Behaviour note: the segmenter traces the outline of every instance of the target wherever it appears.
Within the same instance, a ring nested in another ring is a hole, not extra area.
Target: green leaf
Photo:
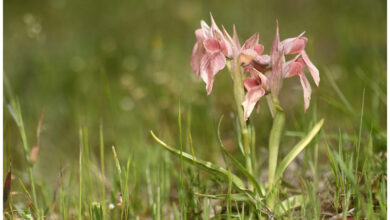
[[[290,151],[280,163],[278,167],[277,168],[275,176],[275,182],[279,180],[282,176],[285,170],[292,161],[297,157],[299,153],[303,151],[304,149],[311,141],[320,130],[324,122],[324,119],[323,119],[319,121],[303,139]]]
[[[285,122],[285,114],[276,104],[275,109],[275,114],[269,138],[269,155],[268,178],[269,190],[267,191],[271,192],[275,182],[278,180],[275,177],[277,167],[277,163],[279,147],[283,129]]]
[[[248,191],[245,186],[243,182],[240,178],[233,174],[229,174],[227,170],[214,164],[210,162],[201,160],[196,158],[189,154],[184,152],[181,152],[169,146],[161,140],[151,131],[151,134],[156,141],[167,150],[179,157],[188,162],[190,162],[194,165],[207,171],[227,181],[229,180],[229,175],[234,186],[238,189],[242,191]]]
[[[222,151],[243,174],[250,180],[256,189],[259,194],[262,195],[264,190],[263,191],[253,175],[251,175],[245,167],[235,158],[228,152],[224,146],[220,136],[220,127],[223,117],[221,117],[218,124],[218,131],[217,129],[218,135],[218,140],[220,144],[220,147]]]
[[[288,212],[289,211],[298,207],[302,206],[304,202],[303,200],[303,196],[301,195],[294,195],[296,196],[292,196],[285,200],[280,203],[276,206],[275,213],[278,216],[282,216]]]

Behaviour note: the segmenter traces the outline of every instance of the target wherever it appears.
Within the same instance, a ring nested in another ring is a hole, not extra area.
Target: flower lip
[[[216,52],[221,51],[221,46],[219,42],[215,39],[208,39],[204,41],[203,40],[203,44],[207,52],[208,53],[212,53]]]

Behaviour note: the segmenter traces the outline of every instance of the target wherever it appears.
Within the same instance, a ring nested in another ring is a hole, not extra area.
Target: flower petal
[[[235,56],[237,56],[239,50],[234,43],[232,38],[228,33],[224,27],[225,26],[222,26],[223,34],[223,40],[221,43],[222,49],[226,57],[231,58],[232,58]]]
[[[309,108],[311,96],[311,87],[306,77],[302,72],[301,74],[299,74],[301,84],[303,89],[304,99],[304,107],[305,111]]]
[[[204,20],[201,20],[201,28],[203,31],[204,37],[205,39],[212,38],[212,34],[211,29],[208,25]]]
[[[204,41],[203,40],[203,44],[205,48],[208,53],[213,53],[221,50],[221,47],[219,42],[217,41],[219,40],[213,39],[208,39]]]
[[[208,54],[208,53],[203,56],[201,60],[200,71],[200,75],[203,80],[206,84],[206,90],[208,95],[211,93],[215,76],[218,72],[224,68],[226,64],[226,59],[223,53],[221,52],[217,52],[212,54]]]
[[[200,72],[200,68],[201,60],[205,53],[205,51],[202,43],[196,42],[193,48],[191,59],[191,62],[190,62],[192,70],[197,78],[199,78]]]
[[[270,59],[272,67],[272,71],[270,76],[269,79],[271,94],[276,97],[278,97],[282,84],[283,72],[283,67],[284,59],[283,48],[281,48],[280,43],[279,32],[278,21],[277,24],[276,31],[272,47],[271,45]]]
[[[270,56],[268,55],[262,55],[260,56],[259,56],[255,58],[255,62],[256,62],[261,65],[266,66],[268,66],[270,63]]]
[[[272,65],[274,64],[279,57],[280,55],[279,49],[280,47],[280,43],[279,32],[278,21],[277,24],[275,36],[271,47],[271,51],[270,52]]]
[[[303,51],[307,42],[307,38],[301,36],[306,32],[304,32],[299,35],[299,36],[294,38],[290,38],[286,39],[281,42],[281,45],[284,49],[284,53],[287,54],[294,54],[299,53]]]
[[[257,80],[258,84],[260,84],[263,88],[267,88],[268,84],[268,80],[266,76],[264,75],[259,71],[252,66],[251,65],[244,68],[244,72],[251,74],[251,77]],[[244,82],[244,87],[245,85],[245,80]]]
[[[263,53],[264,49],[264,45],[260,44],[256,44],[258,45],[255,45],[254,50],[258,53],[256,54],[261,55]]]
[[[255,85],[253,80],[251,77],[244,79],[244,85],[246,85],[247,89],[247,94],[246,94],[242,103],[242,105],[244,109],[244,119],[247,120],[252,112],[257,103],[260,99],[265,94],[265,90],[259,85],[257,86],[253,86]]]
[[[253,48],[258,44],[259,39],[259,35],[260,34],[256,33],[255,34],[251,36],[248,40],[246,40],[242,48],[243,50]]]
[[[248,90],[246,91],[248,91],[252,89],[261,85],[260,82],[253,77],[247,77],[247,78],[243,80],[244,87]]]
[[[238,49],[239,47],[240,49],[240,42],[237,34],[235,25],[233,25],[233,41]]]
[[[287,78],[295,76],[301,73],[303,73],[303,69],[305,65],[305,64],[302,58],[297,58],[299,59],[296,59],[289,61],[283,65],[283,72],[284,78]]]
[[[223,35],[221,31],[216,24],[214,19],[210,11],[211,28],[211,31],[213,35],[213,37],[218,38],[222,37]]]
[[[195,32],[195,36],[196,36],[198,43],[199,41],[202,42],[205,40],[204,30],[202,29],[197,29]]]
[[[307,55],[305,51],[301,51],[303,52],[301,54],[303,59],[309,70],[316,85],[318,86],[320,81],[319,72],[318,70],[310,60]]]
[[[239,58],[241,65],[247,65],[252,62],[254,58],[258,55],[256,51],[252,49],[245,49],[243,50],[242,50],[239,56]]]

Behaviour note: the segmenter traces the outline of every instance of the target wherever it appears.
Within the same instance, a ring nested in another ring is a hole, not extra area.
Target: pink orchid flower
[[[244,117],[246,121],[258,102],[266,93],[271,92],[272,96],[278,97],[284,79],[298,75],[303,89],[304,97],[304,106],[305,112],[308,108],[310,103],[311,93],[311,87],[304,73],[304,67],[307,66],[317,86],[318,86],[320,81],[318,69],[314,66],[308,57],[304,49],[308,38],[302,37],[304,33],[295,38],[289,38],[280,42],[278,23],[273,43],[271,47],[270,56],[257,54],[257,56],[252,52],[246,52],[244,57],[241,52],[242,62],[245,66],[248,56],[250,63],[245,67],[244,71],[250,73],[250,77],[247,77],[244,81],[244,85],[247,91],[246,95],[242,103],[244,110]],[[254,35],[246,42],[253,47],[255,41],[258,36]],[[298,55],[294,58],[286,62],[285,55],[296,54]],[[250,60],[254,57],[252,61]]]
[[[247,92],[242,103],[241,103],[244,109],[244,119],[247,120],[260,99],[266,94],[268,84],[268,80],[266,76],[262,74],[262,73],[252,66],[249,66],[244,69],[244,71],[250,73],[250,76],[244,79],[243,83],[245,88]]]
[[[264,46],[258,43],[259,35],[256,33],[246,40],[244,44],[240,50],[239,58],[241,65],[245,66],[244,71],[245,72],[250,74],[250,76],[244,79],[243,83],[245,88],[247,92],[242,103],[241,103],[244,109],[244,118],[246,121],[262,96],[263,97],[266,93],[267,89],[268,81],[267,77],[260,71],[266,71],[266,69],[269,65],[270,61],[270,57],[267,55],[261,55],[264,50]]]
[[[311,92],[311,88],[309,83],[303,71],[305,66],[307,66],[311,75],[317,86],[319,85],[320,78],[319,77],[319,71],[310,60],[307,55],[304,49],[307,42],[307,38],[303,37],[304,32],[297,37],[291,38],[286,39],[281,42],[279,41],[279,37],[278,24],[273,45],[271,51],[271,55],[272,73],[270,77],[270,81],[271,93],[274,92],[277,96],[282,85],[282,79],[292,77],[298,75],[300,79],[303,90],[304,96],[304,108],[306,112],[310,104]],[[295,58],[291,60],[286,62],[285,55],[289,55],[292,54],[298,54]]]
[[[283,77],[285,78],[292,77],[297,75],[300,77],[300,81],[303,89],[304,97],[304,108],[306,112],[310,104],[311,94],[311,88],[309,83],[305,75],[303,70],[306,65],[316,85],[318,86],[320,79],[318,70],[310,60],[307,55],[304,49],[307,42],[307,38],[303,36],[304,32],[295,38],[289,38],[281,42],[283,49],[285,55],[292,54],[298,54],[294,59],[287,62],[283,64]]]
[[[226,57],[230,58],[233,54],[233,49],[231,43],[226,40],[226,34],[224,35],[220,30],[216,24],[211,14],[211,27],[207,25],[207,23],[201,20],[201,28],[196,30],[195,33],[197,40],[195,44],[192,52],[191,63],[191,67],[196,76],[197,77],[201,77],[206,84],[206,90],[208,95],[211,93],[214,80],[216,74],[226,66]]]

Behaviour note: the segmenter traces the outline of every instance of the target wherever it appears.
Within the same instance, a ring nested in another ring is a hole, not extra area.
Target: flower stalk
[[[242,140],[244,147],[246,166],[247,169],[250,174],[253,174],[252,162],[251,157],[252,159],[247,125],[244,116],[244,112],[242,107],[242,103],[245,94],[243,81],[242,78],[242,70],[239,59],[236,58],[231,61],[231,73],[233,80],[233,87],[234,95],[237,111],[238,116],[240,124],[240,128],[241,132]],[[252,187],[248,180],[249,188],[253,188]]]

